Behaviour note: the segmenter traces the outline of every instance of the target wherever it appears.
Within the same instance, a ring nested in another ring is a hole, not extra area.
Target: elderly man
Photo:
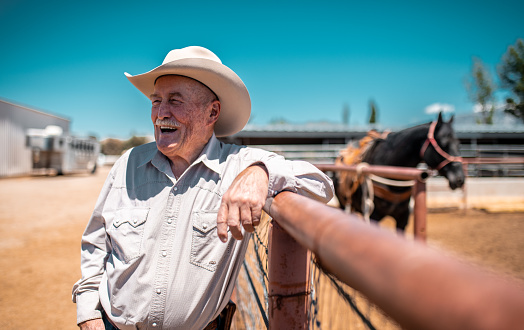
[[[188,47],[171,51],[160,66],[144,74],[126,77],[152,101],[151,118],[154,126],[155,142],[131,149],[119,159],[108,176],[82,239],[81,278],[73,287],[73,299],[77,304],[77,322],[81,329],[117,328],[122,329],[195,329],[212,328],[218,316],[228,303],[252,232],[260,220],[262,209],[268,210],[272,199],[279,192],[288,190],[326,202],[333,196],[332,182],[309,163],[287,161],[277,155],[262,150],[221,143],[216,137],[231,135],[241,130],[248,121],[250,113],[250,97],[242,80],[213,53],[203,47]]]

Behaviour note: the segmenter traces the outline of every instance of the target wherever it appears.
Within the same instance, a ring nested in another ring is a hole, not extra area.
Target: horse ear
[[[452,115],[448,122],[449,124],[453,124],[452,123],[454,119],[454,115]]]
[[[443,112],[439,112],[437,123],[437,125],[442,123],[443,122],[442,113]]]

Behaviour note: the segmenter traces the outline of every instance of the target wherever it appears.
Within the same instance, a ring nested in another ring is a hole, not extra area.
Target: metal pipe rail
[[[426,241],[427,233],[426,229],[427,225],[427,221],[426,216],[427,212],[426,201],[426,186],[425,181],[430,177],[430,173],[424,170],[413,168],[373,165],[370,165],[362,167],[357,165],[345,165],[317,164],[317,168],[322,171],[348,171],[353,173],[367,175],[372,174],[387,178],[401,180],[415,180],[415,184],[412,191],[412,195],[414,200],[414,236],[417,240]]]
[[[406,329],[520,329],[524,323],[524,289],[521,283],[485,272],[464,262],[446,256],[416,241],[409,241],[375,226],[369,226],[354,216],[290,192],[282,192],[275,197],[269,213],[279,227],[283,228],[293,239],[294,243],[314,252],[320,264],[342,281],[362,293]],[[274,319],[283,320],[280,312],[286,308],[270,299],[270,328],[303,329],[308,327],[306,318],[290,327],[285,323],[276,323]],[[305,302],[304,295],[310,289],[306,286],[301,290],[296,290],[285,298],[289,300],[301,298],[300,302],[291,307],[301,307]],[[272,258],[279,253],[273,250],[269,266],[274,269],[284,265],[282,258]],[[286,283],[278,283],[270,277],[270,293],[275,287],[287,287]],[[293,309],[286,309],[290,314]],[[302,258],[308,257],[303,253]]]
[[[476,157],[478,158],[472,157],[473,158],[464,157],[463,159],[463,163],[468,164],[524,164],[524,157],[506,157],[502,158],[494,157]]]
[[[413,168],[376,165],[371,165],[359,168],[359,166],[355,165],[341,165],[323,164],[314,165],[320,170],[323,171],[348,171],[354,173],[358,173],[359,170],[363,175],[373,174],[391,179],[404,180],[417,180],[423,182],[430,176],[429,172],[422,170]]]

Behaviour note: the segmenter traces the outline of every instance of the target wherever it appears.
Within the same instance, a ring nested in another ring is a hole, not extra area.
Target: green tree
[[[482,61],[478,58],[473,58],[473,65],[470,78],[466,82],[466,88],[471,100],[480,106],[481,119],[479,123],[488,124],[493,124],[494,104],[494,93],[495,87],[489,72],[485,67]]]
[[[126,150],[134,147],[139,146],[148,142],[147,138],[146,137],[142,137],[132,136],[130,139],[126,140],[123,144],[123,150]]]
[[[515,45],[509,46],[507,51],[503,56],[502,61],[498,68],[498,72],[502,88],[506,88],[510,90],[514,97],[507,98],[505,107],[505,111],[520,119],[524,122],[524,39],[519,39]]]
[[[272,118],[269,122],[269,124],[274,125],[280,125],[289,124],[289,122],[283,117],[275,117],[277,118]]]
[[[375,103],[374,100],[370,100],[369,103],[370,110],[370,114],[369,123],[372,124],[376,124],[377,122],[377,108]]]
[[[123,145],[123,141],[122,141],[118,139],[109,138],[102,141],[101,142],[101,153],[105,155],[121,155],[124,149]]]
[[[124,151],[134,147],[139,146],[148,142],[148,139],[145,137],[141,137],[134,136],[124,141],[119,139],[109,138],[101,141],[101,152],[106,155],[121,155]]]

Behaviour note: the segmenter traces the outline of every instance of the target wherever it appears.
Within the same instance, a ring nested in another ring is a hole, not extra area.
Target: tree
[[[109,138],[102,141],[101,142],[101,152],[105,155],[121,155],[122,151],[124,150],[122,141],[118,139]]]
[[[119,139],[109,138],[101,141],[101,153],[108,155],[121,155],[125,150],[147,143],[148,139],[145,137],[141,137],[133,136],[125,141]]]
[[[370,110],[370,114],[369,123],[372,124],[376,124],[377,122],[377,108],[375,102],[372,100],[369,101]]]
[[[275,117],[277,118],[272,118],[269,122],[269,124],[274,125],[282,125],[289,124],[289,122],[283,117]]]
[[[344,104],[342,114],[342,121],[344,125],[348,125],[349,124],[349,120],[350,112],[349,106],[346,102],[346,104]]]
[[[509,89],[511,91],[515,98],[507,98],[505,107],[505,111],[518,118],[524,122],[524,40],[520,38],[514,46],[509,46],[507,52],[503,55],[502,62],[498,68],[498,72],[501,82],[501,87]]]
[[[134,147],[139,146],[148,142],[147,138],[145,137],[138,137],[133,135],[130,139],[126,140],[123,144],[123,150],[126,150]]]
[[[480,106],[481,119],[480,123],[487,124],[493,124],[494,104],[494,93],[495,87],[489,72],[479,58],[473,58],[473,66],[470,79],[466,81],[466,86],[470,99],[478,105]]]

